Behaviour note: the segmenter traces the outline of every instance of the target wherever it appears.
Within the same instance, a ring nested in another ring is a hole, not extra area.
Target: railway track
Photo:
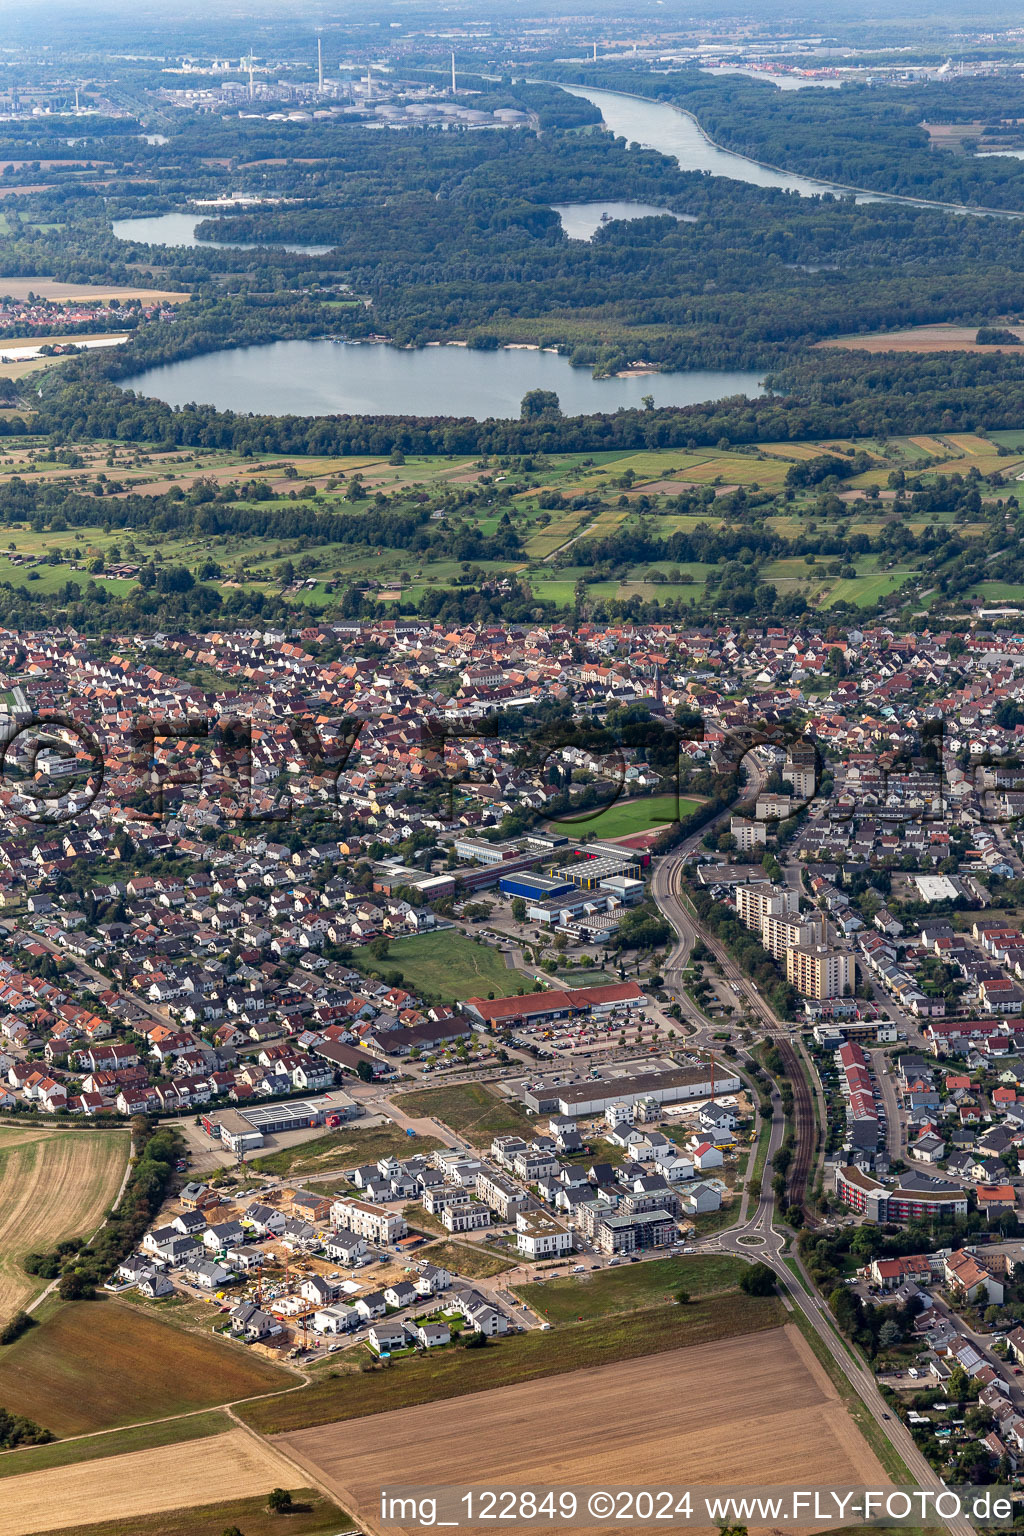
[[[787,1199],[789,1204],[799,1206],[806,1218],[812,1218],[807,1201],[807,1189],[815,1161],[818,1135],[811,1089],[801,1062],[790,1040],[777,1034],[774,1044],[785,1065],[785,1071],[793,1090],[794,1156],[788,1172]]]

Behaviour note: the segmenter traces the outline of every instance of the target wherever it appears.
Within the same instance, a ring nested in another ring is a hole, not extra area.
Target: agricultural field
[[[127,1130],[79,1131],[7,1125],[0,1127],[0,1326],[48,1282],[25,1273],[21,1262],[29,1252],[50,1250],[63,1239],[92,1236],[118,1194],[128,1161],[129,1135]]]
[[[471,996],[486,996],[489,991],[499,996],[512,993],[525,985],[525,978],[517,971],[508,967],[503,954],[483,942],[477,943],[455,928],[390,940],[386,959],[380,962],[367,950],[356,951],[363,968],[400,972],[407,986],[424,996],[446,1003],[462,1001]]]
[[[0,1480],[73,1464],[122,1456],[132,1452],[179,1444],[225,1434],[232,1426],[226,1414],[218,1409],[203,1413],[194,1413],[182,1418],[162,1419],[119,1431],[108,1431],[89,1436],[79,1436],[42,1445],[26,1447],[0,1455]]]
[[[398,466],[381,457],[265,456],[257,461],[220,449],[158,450],[107,442],[83,445],[74,464],[57,462],[41,438],[6,438],[0,446],[0,479],[19,474],[114,498],[194,491],[199,481],[234,489],[239,508],[273,512],[315,494],[324,511],[347,511],[352,478],[358,476],[368,497],[381,493],[407,507],[407,497],[424,495],[439,505],[454,492],[510,481],[507,503],[489,499],[460,507],[459,518],[486,541],[507,514],[520,540],[520,550],[500,559],[459,560],[440,550],[424,554],[380,544],[324,543],[243,533],[168,533],[141,525],[129,531],[105,526],[101,501],[93,525],[62,531],[12,523],[0,551],[0,579],[45,597],[68,582],[95,582],[115,596],[125,593],[138,578],[107,573],[106,565],[174,562],[228,596],[240,589],[330,608],[347,587],[358,582],[377,603],[412,605],[433,591],[515,573],[539,598],[565,609],[613,601],[673,602],[694,609],[706,601],[709,578],[721,576],[720,566],[693,560],[622,561],[606,566],[571,564],[575,542],[646,531],[660,538],[722,526],[714,502],[740,487],[753,494],[782,492],[791,466],[825,453],[867,453],[873,467],[845,481],[846,528],[875,540],[884,526],[890,471],[902,468],[914,485],[936,475],[968,470],[1012,480],[1024,464],[1022,434],[952,433],[927,437],[770,443],[748,450],[652,450],[635,453],[540,456],[530,471],[471,456],[412,457]],[[775,582],[781,595],[801,594],[815,608],[842,601],[863,607],[888,601],[913,571],[878,569],[879,553],[856,556],[856,577],[843,578],[823,559],[806,570],[796,558],[775,575],[764,566],[757,575]],[[816,488],[799,488],[760,513],[765,525],[784,538],[798,538],[820,512]],[[680,495],[705,491],[706,508],[675,510]],[[0,364],[0,373],[38,368],[38,361]],[[969,537],[985,531],[981,523],[960,525]],[[984,478],[978,484],[983,497],[999,494]],[[542,509],[546,494],[563,497],[561,504]],[[928,522],[946,524],[952,514],[938,511]]]
[[[534,1133],[537,1125],[514,1101],[500,1097],[485,1084],[467,1083],[423,1089],[393,1096],[395,1106],[411,1118],[434,1117],[476,1146],[488,1145],[495,1135]]]
[[[541,1316],[551,1322],[569,1322],[579,1318],[595,1318],[651,1306],[661,1306],[672,1300],[682,1287],[695,1298],[735,1289],[747,1265],[743,1259],[726,1255],[696,1255],[692,1257],[673,1257],[601,1270],[584,1278],[568,1277],[516,1286],[516,1292]]]
[[[41,1536],[222,1536],[226,1530],[241,1529],[244,1536],[333,1536],[351,1529],[350,1518],[330,1500],[315,1490],[301,1487],[293,1491],[293,1506],[286,1516],[268,1511],[266,1497],[255,1495],[192,1507],[174,1509],[161,1513],[118,1518],[47,1531]]]
[[[131,286],[122,286],[99,283],[73,283],[57,281],[47,277],[17,277],[5,276],[0,279],[0,296],[25,301],[30,292],[40,298],[62,303],[83,301],[140,300],[143,304],[156,303],[177,304],[188,302],[190,296],[188,292]]]
[[[1024,583],[1018,583],[993,580],[979,583],[972,590],[972,594],[988,602],[1024,602]]]
[[[1001,350],[998,345],[978,344],[975,339],[979,327],[940,323],[924,325],[888,332],[839,336],[814,343],[814,347],[829,349],[838,348],[876,353],[893,352],[923,352],[961,351],[987,353]],[[1024,340],[1024,329],[1016,325],[1009,324],[998,327],[1013,332],[1019,339]]]
[[[741,1292],[731,1292],[682,1306],[649,1307],[637,1313],[561,1325],[556,1335],[535,1330],[492,1343],[488,1348],[471,1351],[437,1349],[422,1357],[396,1360],[387,1371],[362,1373],[355,1369],[316,1382],[304,1390],[238,1406],[235,1415],[263,1434],[274,1434],[389,1412],[396,1409],[488,1392],[499,1379],[506,1387],[547,1378],[545,1391],[562,1375],[666,1353],[777,1329],[785,1316],[778,1297],[754,1298]],[[742,1353],[761,1356],[761,1338],[755,1350],[744,1344]],[[652,1361],[647,1368],[651,1381],[657,1378],[659,1366]],[[699,1391],[706,1397],[706,1382]]]
[[[604,840],[628,837],[670,826],[696,809],[701,802],[669,794],[633,800],[619,800],[597,815],[579,819],[568,817],[554,824],[562,831],[570,829],[576,823],[589,835]]]
[[[22,1475],[5,1480],[5,1499],[0,1510],[0,1536],[32,1536],[42,1532],[79,1533],[99,1524],[104,1536],[141,1536],[146,1518],[176,1511],[176,1520],[154,1527],[159,1536],[192,1536],[203,1527],[192,1524],[194,1505],[201,1509],[214,1489],[220,1501],[250,1499],[278,1487],[300,1490],[303,1480],[285,1457],[243,1430],[235,1427],[224,1434],[190,1444],[184,1453],[174,1444],[111,1458]],[[226,1528],[221,1523],[216,1529],[217,1536]],[[245,1536],[254,1536],[250,1525]]]
[[[642,1465],[645,1484],[663,1486],[679,1481],[681,1446],[688,1467],[699,1468],[701,1483],[811,1485],[825,1465],[836,1485],[874,1485],[885,1476],[799,1332],[790,1326],[758,1334],[755,1349],[748,1338],[735,1338],[564,1375],[541,1383],[506,1384],[474,1396],[473,1401],[412,1407],[348,1426],[343,1438],[331,1427],[284,1434],[276,1443],[363,1520],[372,1519],[390,1469],[399,1466],[408,1485],[431,1484],[457,1444],[460,1484],[487,1486],[497,1466],[512,1486],[571,1485],[632,1486]],[[657,1403],[657,1412],[623,1412],[624,1406]]]
[[[288,1146],[249,1162],[256,1171],[299,1178],[372,1163],[385,1156],[407,1157],[417,1153],[426,1154],[440,1147],[444,1143],[429,1136],[410,1137],[387,1127],[346,1126],[307,1141]]]
[[[60,1304],[0,1354],[0,1402],[11,1412],[27,1416],[62,1437],[123,1426],[150,1418],[172,1416],[295,1385],[293,1375],[236,1345],[218,1340],[208,1334],[193,1334],[110,1300]]]

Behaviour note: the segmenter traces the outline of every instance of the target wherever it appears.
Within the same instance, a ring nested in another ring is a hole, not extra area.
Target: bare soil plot
[[[798,1330],[790,1327],[476,1394],[471,1401],[436,1403],[370,1418],[277,1436],[273,1441],[340,1499],[370,1531],[376,1529],[381,1487],[390,1481],[423,1486],[450,1478],[461,1485],[500,1486],[591,1484],[607,1488],[636,1486],[639,1467],[646,1487],[694,1481],[710,1485],[813,1484],[827,1466],[830,1483],[882,1487],[888,1480]]]
[[[1,277],[0,282],[0,295],[27,301],[29,291],[42,298],[58,301],[137,299],[145,303],[162,301],[171,304],[185,303],[189,298],[188,292],[176,292],[150,288],[97,284],[59,282],[47,277]]]
[[[0,1126],[0,1326],[45,1283],[25,1273],[21,1262],[28,1252],[49,1250],[65,1238],[91,1235],[116,1197],[127,1165],[129,1138],[127,1131],[65,1131]]]
[[[220,1501],[268,1492],[272,1487],[299,1488],[303,1481],[286,1458],[241,1428],[189,1445],[185,1452],[173,1445],[82,1464],[25,1474],[5,1480],[5,1498],[0,1509],[0,1536],[22,1536],[116,1518],[125,1520],[183,1507],[208,1503],[213,1492]]]

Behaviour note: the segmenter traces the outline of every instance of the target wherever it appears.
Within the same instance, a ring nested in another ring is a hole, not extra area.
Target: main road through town
[[[748,1212],[746,1198],[740,1224],[704,1240],[700,1249],[734,1253],[752,1261],[759,1260],[773,1269],[787,1305],[799,1308],[839,1370],[904,1463],[918,1487],[939,1493],[945,1487],[916,1445],[907,1427],[889,1410],[872,1372],[839,1334],[825,1304],[796,1253],[786,1251],[793,1235],[776,1227],[776,1203],[772,1183],[772,1157],[784,1141],[785,1121],[779,1090],[771,1086],[772,1118],[769,1145],[755,1210]],[[685,990],[682,974],[698,941],[713,953],[724,975],[768,1036],[789,1038],[791,1032],[718,941],[703,926],[681,889],[682,864],[690,857],[707,831],[707,825],[659,860],[652,877],[652,896],[678,938],[663,970],[665,982],[694,1031],[690,1044],[711,1049],[715,1027]],[[954,1536],[973,1536],[974,1526],[964,1518],[944,1522]],[[764,770],[756,759],[748,758],[754,768],[755,794],[764,783]],[[710,826],[730,814],[727,809]]]

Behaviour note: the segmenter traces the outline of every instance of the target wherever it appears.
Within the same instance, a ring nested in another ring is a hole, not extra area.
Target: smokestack
[[[593,46],[593,61],[596,62],[597,60],[597,44],[595,39]]]
[[[322,52],[322,45],[320,36],[318,34],[317,41],[318,71],[318,91],[322,96],[323,90],[323,75]]]
[[[452,50],[451,59],[451,88],[453,96],[456,94],[456,77],[455,54]]]

